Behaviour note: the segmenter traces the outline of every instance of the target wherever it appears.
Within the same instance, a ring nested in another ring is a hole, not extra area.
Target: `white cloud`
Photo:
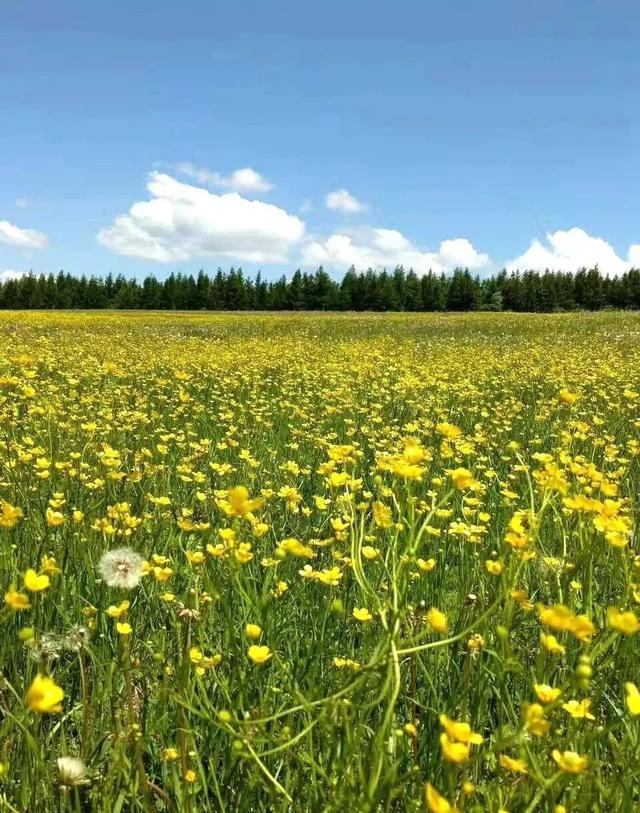
[[[12,279],[16,280],[26,275],[27,272],[8,269],[0,272],[0,282],[4,282]]]
[[[21,208],[28,208],[31,204],[30,199],[26,197],[19,197],[15,199],[15,203],[16,207]]]
[[[629,247],[627,259],[621,259],[610,244],[601,238],[592,236],[580,228],[575,227],[565,231],[560,230],[546,234],[547,246],[537,238],[533,239],[528,249],[521,255],[505,264],[508,270],[553,270],[574,272],[582,267],[591,268],[597,265],[602,273],[609,275],[621,274],[630,267],[640,265],[640,245],[636,244]]]
[[[339,211],[345,214],[351,214],[360,212],[368,209],[367,205],[359,201],[356,197],[352,195],[345,189],[338,189],[326,195],[325,204],[328,209],[335,211]]]
[[[175,166],[177,171],[194,179],[201,184],[241,193],[248,193],[267,192],[274,188],[274,185],[250,167],[239,168],[227,176],[204,168],[200,168],[189,162],[182,162]]]
[[[313,266],[321,265],[346,269],[352,265],[361,270],[370,267],[376,269],[385,267],[391,269],[400,264],[419,273],[448,271],[458,267],[465,267],[474,270],[485,268],[491,263],[488,255],[477,251],[467,238],[448,239],[441,242],[438,251],[424,252],[419,249],[399,231],[392,229],[368,228],[349,233],[335,233],[323,240],[310,240],[302,246],[302,261],[304,265]]]
[[[0,220],[0,241],[20,248],[38,249],[42,249],[46,247],[48,243],[47,236],[35,230],[21,228],[5,220]]]
[[[299,218],[274,205],[245,198],[236,193],[214,194],[205,189],[183,183],[163,173],[151,172],[147,186],[152,199],[134,203],[127,214],[118,216],[112,226],[101,230],[96,237],[102,245],[117,253],[162,263],[186,261],[203,258],[223,258],[259,263],[287,263],[289,249],[304,237],[305,225]]]

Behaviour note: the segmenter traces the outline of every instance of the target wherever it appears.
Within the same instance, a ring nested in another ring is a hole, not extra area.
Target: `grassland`
[[[618,312],[589,315],[235,315],[40,313],[0,313],[0,579],[6,599],[0,617],[0,810],[13,811],[403,811],[634,811],[640,807],[640,619],[640,560],[635,524],[640,478],[640,315]]]

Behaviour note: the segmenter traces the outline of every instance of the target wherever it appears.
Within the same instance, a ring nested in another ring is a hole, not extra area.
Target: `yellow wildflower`
[[[33,711],[41,713],[59,713],[62,709],[62,701],[64,697],[64,692],[62,688],[56,684],[52,678],[41,674],[37,674],[27,691],[26,696],[26,701],[29,708]]]
[[[251,645],[248,650],[248,657],[255,665],[262,665],[268,662],[272,657],[272,653],[267,645]]]
[[[588,765],[588,761],[587,757],[579,755],[578,753],[568,750],[561,752],[557,749],[552,750],[552,757],[562,771],[567,773],[576,774],[584,772]]]

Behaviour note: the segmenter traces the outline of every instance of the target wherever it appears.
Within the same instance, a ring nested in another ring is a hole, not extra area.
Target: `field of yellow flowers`
[[[637,811],[640,807],[640,560],[635,524],[640,478],[640,315],[629,313],[542,315],[251,315],[32,313],[0,313],[0,577],[4,599],[0,620],[0,811],[18,812],[239,811],[496,811]]]

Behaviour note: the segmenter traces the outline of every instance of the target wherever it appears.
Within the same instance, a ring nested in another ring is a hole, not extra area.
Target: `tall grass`
[[[8,596],[0,617],[0,809],[10,811],[411,811],[546,811],[637,810],[640,804],[639,643],[640,561],[634,523],[639,489],[640,317],[630,313],[548,316],[306,315],[82,314],[1,314],[0,397],[0,582]],[[106,551],[127,547],[145,558],[145,573],[131,590],[110,586],[98,567]],[[39,674],[65,691],[58,710],[29,691]]]

